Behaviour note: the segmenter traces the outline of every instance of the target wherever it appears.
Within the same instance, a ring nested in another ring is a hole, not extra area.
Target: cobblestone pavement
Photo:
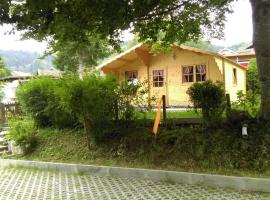
[[[128,178],[104,177],[82,174],[77,174],[20,168],[0,168],[0,199],[17,199],[88,199],[101,200],[114,199],[128,200],[147,199],[159,200],[176,199],[226,199],[230,200],[235,199],[270,199],[270,194],[264,193],[257,193],[239,192],[231,190],[227,190],[218,188],[213,188],[198,186],[194,186],[182,184],[174,184],[162,182],[155,182],[147,180]]]

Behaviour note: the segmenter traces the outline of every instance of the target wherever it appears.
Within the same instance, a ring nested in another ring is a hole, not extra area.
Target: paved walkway
[[[100,200],[115,199],[126,200],[149,199],[157,200],[182,199],[202,200],[203,199],[226,199],[230,200],[235,199],[270,199],[270,194],[262,193],[257,193],[239,192],[217,188],[211,188],[199,186],[194,186],[182,184],[175,184],[160,182],[155,182],[148,180],[141,180],[128,178],[102,177],[83,174],[73,174],[58,172],[19,168],[0,168],[0,199],[24,199],[87,199]]]

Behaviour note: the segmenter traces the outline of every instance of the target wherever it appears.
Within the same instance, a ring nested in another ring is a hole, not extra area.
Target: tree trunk
[[[259,74],[259,78],[261,86],[261,108],[260,117],[265,120],[270,121],[270,0],[250,0],[252,6],[253,16],[252,15],[254,32],[253,35],[253,43],[256,54],[258,68]]]

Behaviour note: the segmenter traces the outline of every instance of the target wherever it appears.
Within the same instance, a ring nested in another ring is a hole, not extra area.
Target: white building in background
[[[49,76],[57,78],[61,77],[63,72],[59,70],[52,67],[49,69],[38,69],[37,74],[39,76]]]
[[[25,81],[32,78],[32,75],[29,73],[22,72],[18,71],[12,71],[12,75],[7,77],[1,78],[0,81],[2,82],[1,86],[0,86],[3,92],[3,97],[1,101],[3,104],[11,103],[15,102],[16,98],[16,90],[22,81]]]
[[[18,71],[13,71],[11,76],[5,77],[0,79],[3,83],[0,87],[2,87],[2,90],[4,94],[4,98],[0,101],[5,104],[10,103],[14,103],[16,100],[16,90],[19,85],[23,82],[27,81],[32,78],[33,78],[33,74],[32,76],[31,73],[27,73]],[[58,78],[62,76],[62,72],[61,71],[54,68],[49,68],[51,69],[47,69],[41,70],[43,69],[38,69],[37,76],[50,76],[56,78]]]
[[[15,102],[16,96],[16,89],[20,84],[19,85],[19,80],[15,80],[11,82],[7,82],[3,84],[2,89],[2,90],[4,94],[4,96],[1,102],[5,104]]]

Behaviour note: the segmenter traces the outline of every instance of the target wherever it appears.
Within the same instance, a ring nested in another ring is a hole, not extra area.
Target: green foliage
[[[109,45],[107,40],[101,38],[97,35],[93,36],[94,35],[89,35],[86,41],[82,41],[84,42],[76,41],[63,40],[52,43],[51,44],[52,49],[51,53],[56,53],[56,57],[53,61],[54,66],[59,69],[65,71],[77,72],[80,64],[82,64],[84,68],[90,68],[97,65],[97,62],[105,57],[106,57],[112,53],[112,49]]]
[[[203,168],[220,168],[224,167],[228,169],[247,169],[259,171],[263,171],[267,169],[269,165],[269,157],[268,153],[270,149],[268,145],[269,139],[269,129],[260,125],[253,124],[249,124],[248,130],[249,136],[245,138],[240,137],[241,133],[241,125],[237,124],[238,126],[219,129],[203,129],[199,127],[178,129],[170,131],[167,131],[158,138],[157,144],[161,145],[161,149],[170,149],[170,153],[167,155],[170,160],[176,159],[175,162],[181,165],[184,165],[180,163],[186,160],[190,168],[191,167],[199,165]]]
[[[236,109],[241,110],[243,110],[247,114],[252,117],[255,118],[258,116],[260,108],[260,95],[255,93],[251,90],[248,90],[246,95],[245,93],[244,95],[243,91],[238,91],[237,94],[237,101],[233,103],[233,105]]]
[[[189,95],[190,100],[193,104],[195,110],[201,109],[202,113],[202,116],[206,124],[212,126],[219,123],[223,112],[225,107],[225,92],[223,88],[223,86],[220,82],[214,83],[209,80],[201,83],[195,83],[187,90],[187,94]]]
[[[149,100],[148,93],[148,83],[147,81],[141,82],[135,84],[124,81],[119,84],[119,85],[116,91],[117,101],[117,109],[119,117],[119,119],[126,121],[130,121],[135,119],[136,117],[136,111],[143,113],[147,111],[151,110],[151,104],[154,100],[155,102],[155,97],[151,97]]]
[[[3,77],[5,77],[11,75],[11,74],[10,70],[6,68],[4,60],[0,57],[0,78]]]
[[[247,90],[250,91],[251,91],[255,94],[260,94],[260,84],[257,65],[256,59],[251,59],[249,63],[249,64],[247,72]]]
[[[21,147],[24,154],[27,154],[32,153],[37,145],[38,141],[36,134],[37,134],[37,130],[34,124],[34,120],[28,117],[26,117],[22,119],[20,118],[12,118],[8,120],[9,127],[8,139],[14,141],[16,145],[20,146]]]
[[[146,168],[196,172],[219,173],[225,175],[247,175],[245,172],[250,172],[248,175],[257,175],[269,169],[270,165],[270,136],[269,127],[250,123],[248,129],[249,137],[241,138],[241,126],[237,125],[232,127],[227,127],[211,129],[207,129],[197,126],[184,127],[170,130],[162,129],[155,139],[151,132],[151,128],[135,127],[123,127],[118,129],[119,133],[109,137],[103,142],[98,145],[90,144],[90,151],[87,147],[87,142],[82,130],[73,130],[41,129],[38,133],[39,143],[34,153],[23,157],[29,159],[36,159],[46,161],[53,161],[90,164]]]
[[[117,84],[114,78],[109,76],[103,77],[97,74],[93,74],[85,77],[81,80],[76,76],[71,75],[62,79],[62,84],[64,89],[61,94],[61,102],[63,107],[67,112],[72,113],[78,117],[83,124],[89,141],[95,139],[93,140],[98,140],[102,135],[111,122],[115,116],[114,111],[116,98],[115,91]]]
[[[10,16],[10,19],[2,18],[2,22],[15,24],[18,30],[28,30],[25,36],[35,38],[39,40],[43,39],[49,36],[54,40],[72,41],[83,42],[88,36],[89,32],[96,34],[101,34],[102,38],[109,38],[112,44],[116,44],[123,30],[128,30],[132,25],[134,33],[139,33],[139,37],[143,40],[149,39],[153,41],[162,40],[169,44],[175,41],[183,42],[189,39],[195,39],[207,32],[211,37],[220,37],[224,22],[226,13],[231,11],[230,4],[233,0],[220,1],[216,0],[214,1],[210,0],[202,1],[197,0],[193,1],[173,1],[169,0],[163,1],[142,1],[138,0],[132,1],[117,0],[111,1],[102,1],[90,2],[82,0],[74,1],[70,0],[64,1],[59,0],[39,2],[32,0],[25,2],[17,1],[10,2],[11,6],[5,14]],[[160,31],[163,33],[160,39]]]
[[[65,112],[65,110],[61,107],[60,100],[60,93],[62,86],[60,81],[49,77],[41,77],[32,80],[18,88],[16,92],[17,97],[18,101],[22,108],[25,113],[31,114],[37,125],[42,127],[47,126],[64,127],[73,126],[77,123],[76,119],[72,113]]]

